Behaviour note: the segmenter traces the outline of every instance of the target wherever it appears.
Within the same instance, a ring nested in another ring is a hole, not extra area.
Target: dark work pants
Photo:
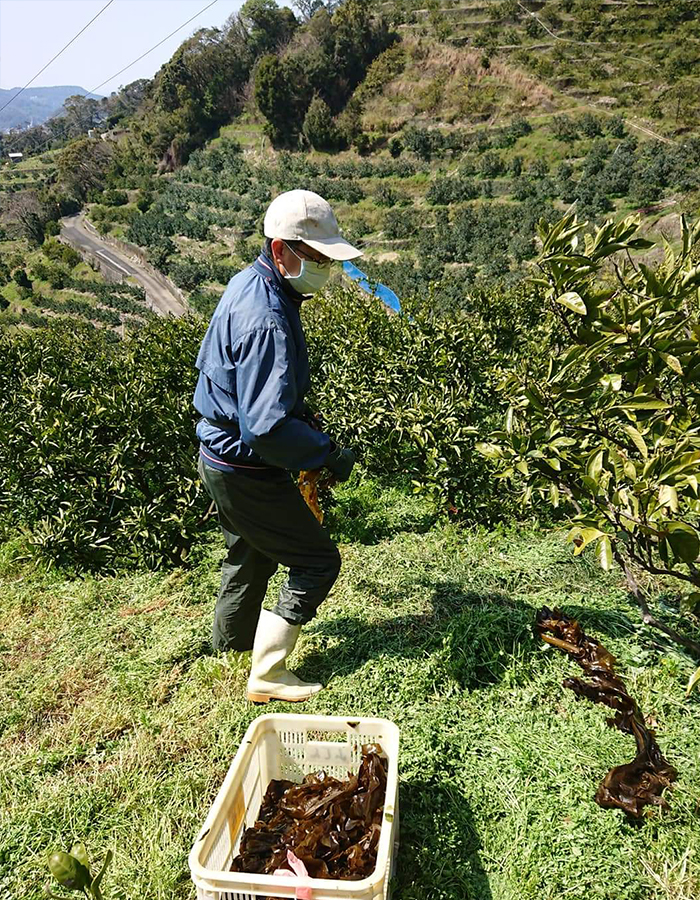
[[[251,649],[268,582],[280,564],[289,569],[289,576],[281,591],[273,612],[291,624],[302,625],[310,621],[336,581],[340,568],[340,556],[336,546],[308,508],[292,478],[286,473],[276,473],[265,479],[252,477],[241,472],[224,472],[206,465],[200,456],[199,473],[206,490],[215,503],[228,552],[222,564],[221,586],[215,612],[212,637],[213,649],[242,651]]]

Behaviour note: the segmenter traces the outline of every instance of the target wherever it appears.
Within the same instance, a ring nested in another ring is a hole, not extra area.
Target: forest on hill
[[[694,4],[671,1],[617,4],[579,0],[473,2],[385,3],[379,9],[361,0],[335,4],[302,4],[293,11],[270,0],[250,0],[219,29],[201,29],[186,40],[150,82],[139,81],[100,101],[72,97],[61,119],[9,136],[6,147],[23,150],[27,158],[18,166],[1,168],[0,180],[7,236],[36,243],[58,217],[84,204],[97,229],[145,248],[153,264],[191,294],[193,307],[210,312],[230,273],[248,260],[259,240],[261,212],[275,193],[297,183],[316,189],[335,203],[346,230],[365,247],[369,275],[387,282],[399,295],[414,294],[439,281],[442,306],[463,303],[465,288],[520,282],[534,251],[534,226],[540,217],[557,215],[575,203],[580,216],[593,222],[637,212],[656,234],[677,240],[677,216],[697,208],[700,116],[697,67],[700,27]],[[86,131],[96,127],[111,139],[87,138]],[[9,315],[20,315],[11,289]]]

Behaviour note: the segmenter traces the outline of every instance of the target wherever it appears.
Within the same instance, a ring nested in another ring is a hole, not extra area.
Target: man
[[[326,467],[338,481],[348,479],[356,457],[351,450],[338,447],[321,429],[303,400],[310,387],[307,351],[300,318],[300,304],[327,283],[333,260],[347,260],[363,255],[342,238],[331,206],[313,191],[295,190],[281,194],[270,204],[264,219],[265,248],[254,264],[231,279],[214,313],[196,361],[200,373],[193,403],[202,416],[196,428],[200,444],[199,472],[207,492],[215,502],[228,551],[222,566],[221,586],[215,612],[212,641],[215,649],[244,651],[253,648],[247,698],[256,702],[305,700],[322,689],[322,685],[303,682],[286,668],[286,659],[293,650],[302,625],[311,620],[337,578],[341,564],[338,550],[307,506],[289,472]],[[269,579],[281,563],[290,573],[272,613],[261,609]]]

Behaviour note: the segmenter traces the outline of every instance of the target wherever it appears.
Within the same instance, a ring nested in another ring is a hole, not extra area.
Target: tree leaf
[[[93,880],[91,886],[93,892],[96,896],[99,894],[101,882],[110,863],[113,857],[113,851],[109,849],[105,857],[102,867],[100,871]]]
[[[574,526],[570,531],[567,539],[575,544],[574,556],[580,555],[587,545],[603,536],[603,532],[593,527],[588,527]]]
[[[614,392],[618,392],[621,388],[622,382],[622,377],[618,374],[615,373],[611,374],[607,374],[600,379],[600,383],[603,387],[612,389]]]
[[[571,291],[563,294],[556,298],[556,302],[576,313],[583,316],[587,315],[587,308],[581,296],[577,292]]]
[[[513,430],[513,426],[514,410],[512,405],[509,406],[506,414],[505,425],[505,429],[508,434],[511,434]]]
[[[501,458],[503,455],[502,448],[495,444],[486,442],[476,442],[475,449],[482,455],[490,459],[494,459]]]
[[[700,592],[695,591],[681,598],[680,610],[684,613],[696,613],[700,607]]]
[[[523,391],[524,395],[533,407],[539,412],[544,415],[546,412],[542,399],[539,394],[534,388],[530,387]]]
[[[586,473],[594,482],[598,482],[602,471],[605,454],[605,449],[599,449],[590,457],[587,466]]]
[[[667,353],[658,350],[659,355],[668,366],[679,375],[683,375],[683,370],[680,362],[677,357]]]
[[[644,459],[648,459],[648,448],[640,432],[632,425],[628,424],[623,426],[623,429],[628,435],[642,455]]]
[[[666,409],[670,406],[667,402],[648,395],[639,395],[628,398],[624,403],[618,405],[616,408],[626,410],[643,410],[647,409],[654,410]]]
[[[602,568],[606,571],[610,571],[613,567],[613,557],[611,540],[608,535],[603,535],[596,547],[596,554]]]
[[[89,870],[90,866],[86,848],[84,843],[79,842],[74,844],[70,851],[70,854],[80,861],[79,862]]]
[[[698,667],[689,680],[686,693],[686,696],[689,696],[693,689],[697,687],[700,683],[700,667]]]
[[[660,480],[664,480],[680,474],[687,469],[697,469],[700,463],[700,451],[690,451],[672,459],[661,472],[660,476]]]
[[[673,512],[677,512],[679,507],[678,504],[678,498],[676,488],[670,485],[663,484],[660,488],[658,497],[660,505],[667,507]]]
[[[665,530],[667,531],[666,538],[675,557],[687,563],[691,563],[696,561],[700,552],[700,538],[694,528],[686,523],[672,522],[667,524]]]

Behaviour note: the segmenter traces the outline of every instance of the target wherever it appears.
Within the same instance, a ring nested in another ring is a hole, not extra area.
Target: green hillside
[[[558,2],[525,5],[507,2],[488,3],[385,4],[382,8],[395,41],[368,65],[364,79],[344,102],[331,87],[318,89],[316,118],[289,102],[278,112],[252,99],[239,116],[173,174],[146,184],[145,195],[158,197],[144,217],[135,208],[115,213],[95,205],[90,212],[96,226],[148,247],[154,262],[193,295],[194,306],[209,312],[228,277],[258,250],[263,209],[277,191],[308,186],[331,199],[348,234],[365,248],[367,271],[404,296],[424,294],[430,282],[441,281],[439,293],[443,304],[458,303],[466,288],[521,281],[534,253],[534,223],[542,216],[552,218],[576,203],[579,215],[593,222],[637,212],[655,235],[677,240],[678,214],[695,214],[700,201],[697,74],[692,64],[699,39],[698,17],[679,4]],[[314,92],[315,69],[306,66],[301,33],[325,54],[320,13],[299,31],[280,57],[280,78],[296,66],[306,104]],[[682,51],[674,42],[683,34]]]
[[[624,110],[640,119],[639,124],[666,135],[698,125],[697,72],[695,65],[700,57],[700,30],[697,2],[681,0],[539,0],[483,0],[477,3],[460,0],[433,0],[429,2],[403,3],[404,21],[399,27],[402,34],[429,34],[458,46],[480,48],[489,58],[507,59],[522,66],[573,104],[594,104],[609,110]]]
[[[27,240],[0,241],[0,328],[21,326],[30,327],[42,327],[56,319],[68,322],[77,320],[95,328],[106,329],[116,341],[127,329],[133,333],[154,315],[146,300],[143,289],[131,283],[109,283],[72,248],[51,238],[47,238],[40,248],[31,247]]]

